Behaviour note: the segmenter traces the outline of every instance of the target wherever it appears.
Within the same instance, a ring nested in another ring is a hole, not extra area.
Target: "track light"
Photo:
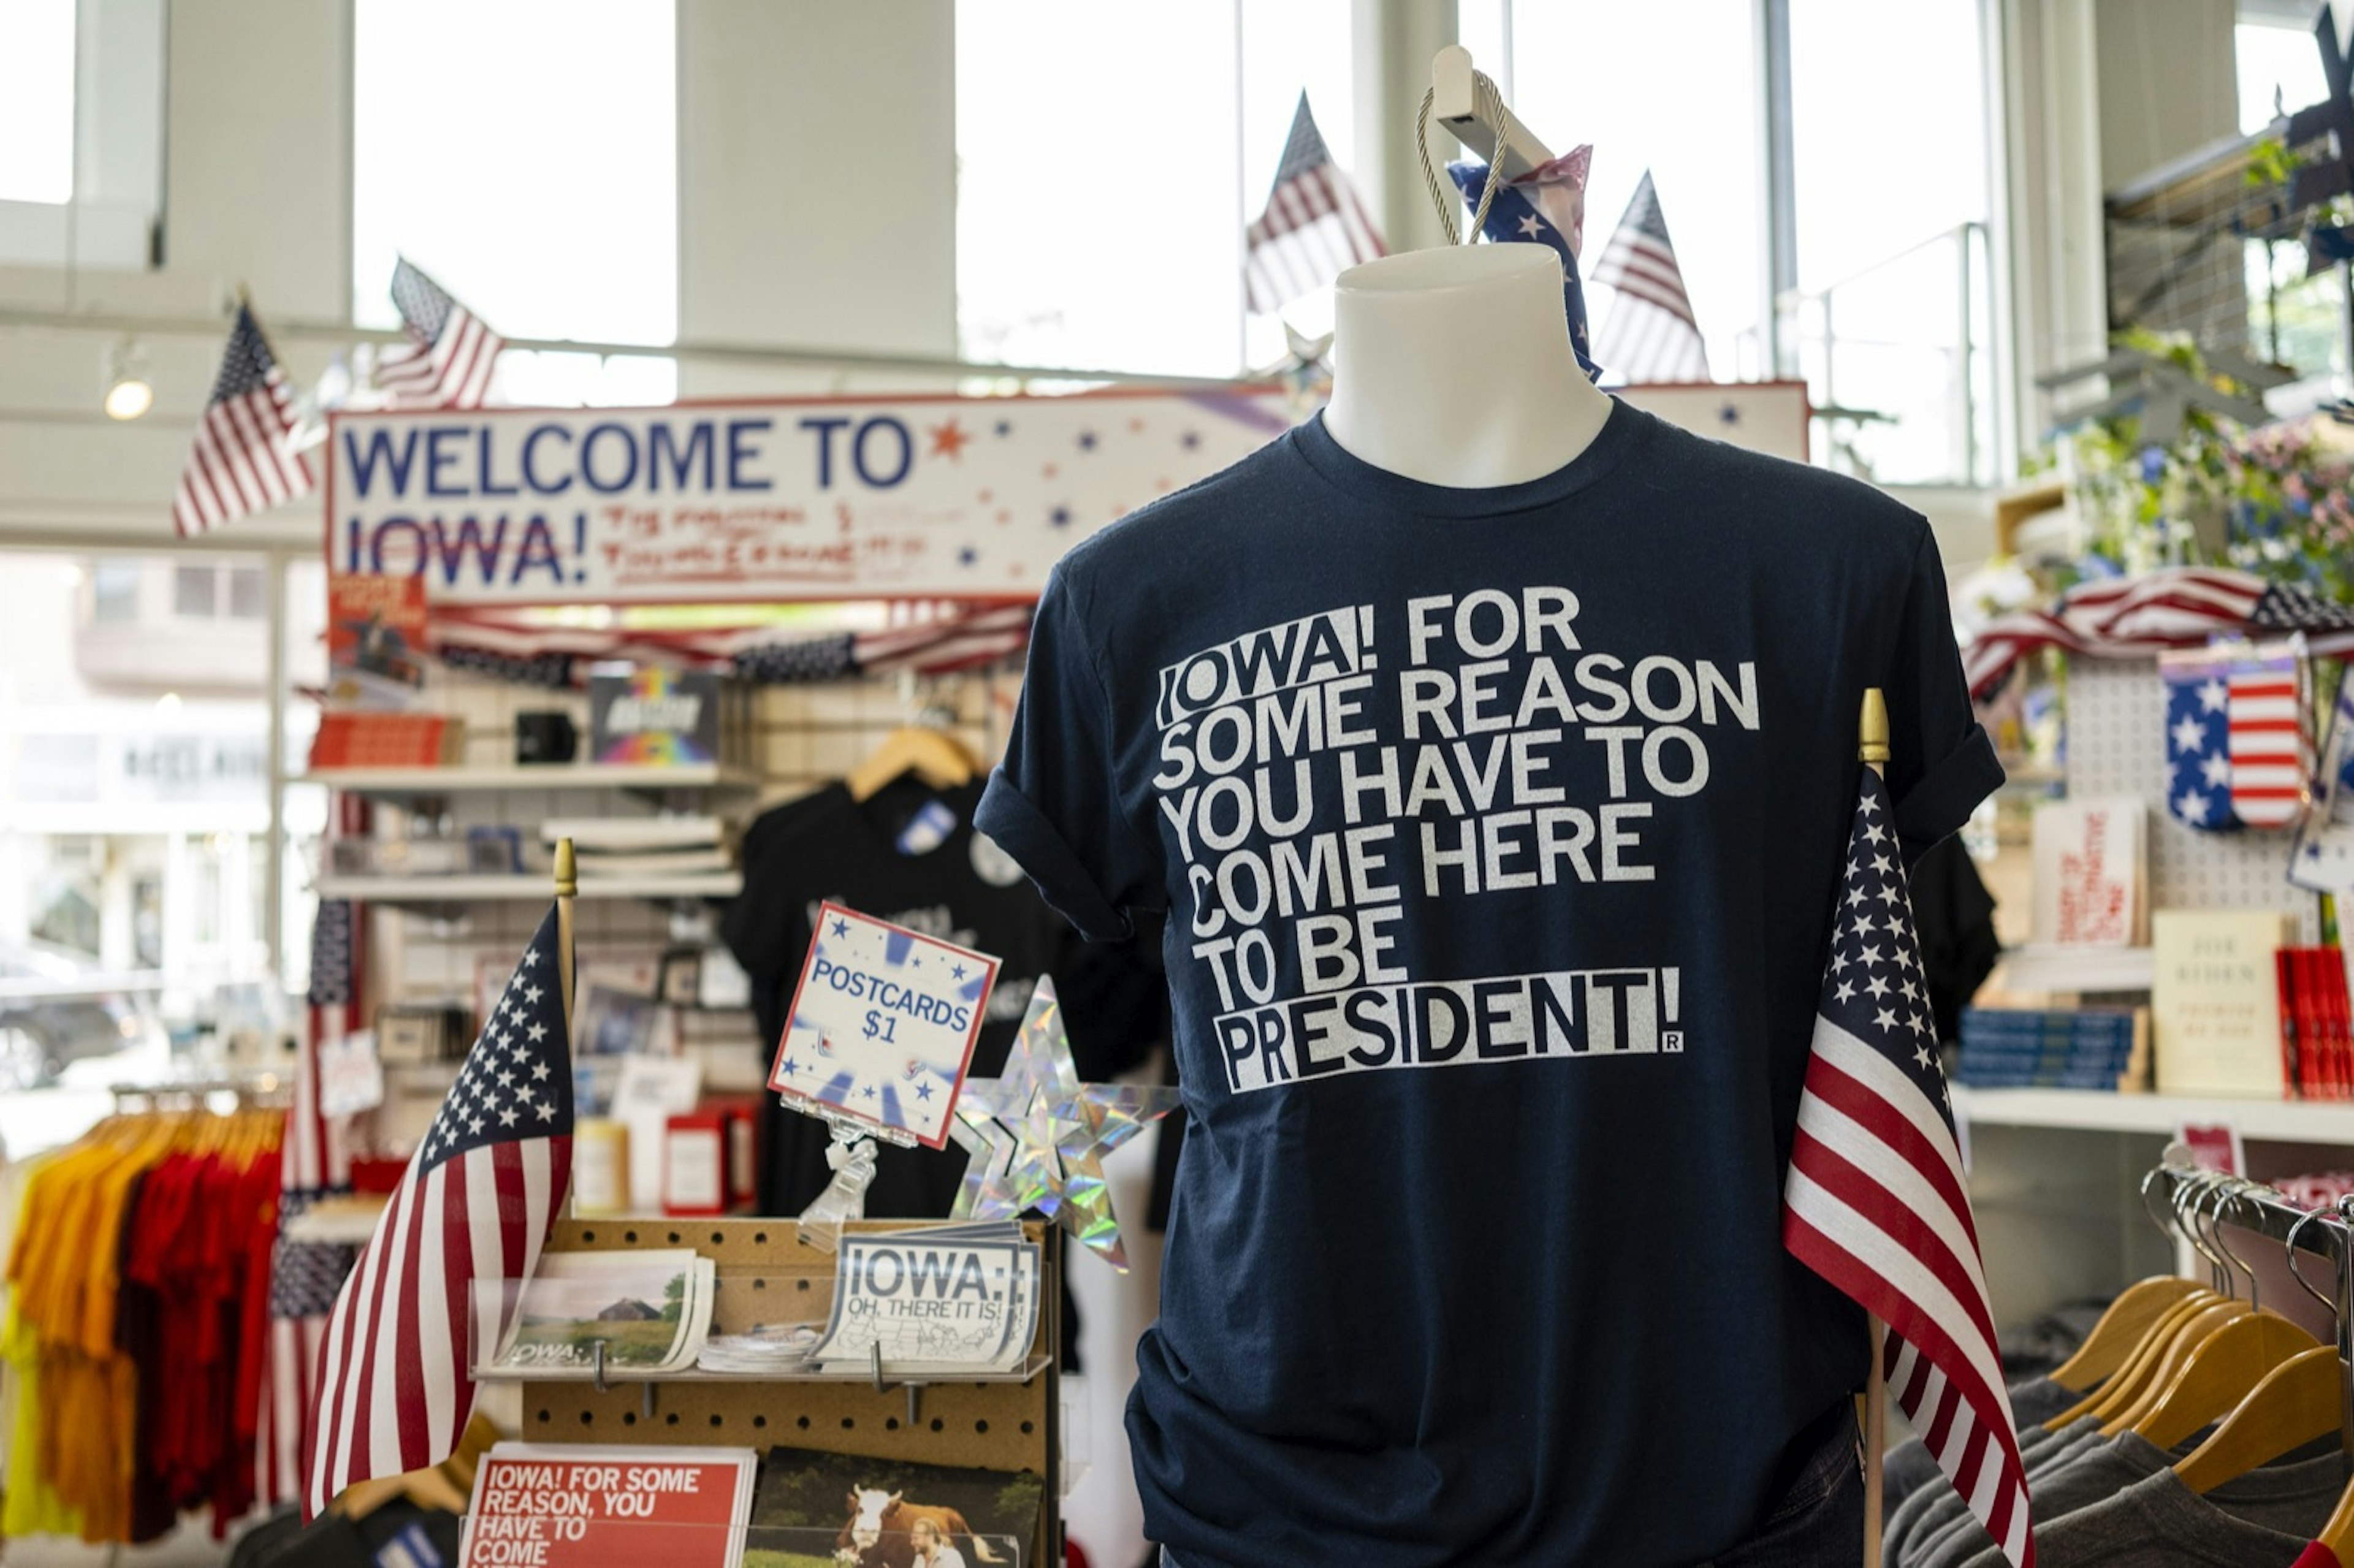
[[[136,338],[124,337],[109,349],[106,363],[108,380],[103,400],[104,413],[117,421],[129,421],[140,418],[152,408],[154,399],[145,348]]]

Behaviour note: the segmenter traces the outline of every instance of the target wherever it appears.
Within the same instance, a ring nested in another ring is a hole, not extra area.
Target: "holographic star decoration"
[[[990,1220],[1014,1217],[1034,1209],[1124,1273],[1129,1263],[1100,1159],[1178,1107],[1181,1093],[1173,1087],[1079,1084],[1052,977],[1039,978],[1018,1034],[999,1078],[966,1080],[957,1099],[949,1134],[971,1157],[950,1218]]]

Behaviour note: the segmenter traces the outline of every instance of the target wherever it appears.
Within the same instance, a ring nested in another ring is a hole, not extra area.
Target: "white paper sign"
[[[931,1149],[945,1146],[950,1108],[967,1071],[1000,960],[825,902],[769,1080],[769,1089],[807,1107],[907,1134]]]
[[[615,1088],[610,1114],[628,1128],[630,1187],[632,1207],[647,1213],[658,1206],[664,1190],[668,1120],[671,1116],[694,1111],[701,1093],[701,1065],[693,1058],[625,1057]]]
[[[332,1117],[350,1116],[373,1109],[383,1103],[385,1093],[384,1075],[372,1030],[360,1030],[344,1037],[322,1042],[318,1050],[321,1113]]]

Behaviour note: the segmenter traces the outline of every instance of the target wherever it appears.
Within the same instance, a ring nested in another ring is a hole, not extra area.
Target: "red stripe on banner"
[[[2230,789],[2232,800],[2296,800],[2303,798],[2304,790],[2294,787],[2272,787],[2244,786],[2234,783]]]
[[[2233,735],[2275,734],[2298,735],[2302,727],[2295,718],[2280,719],[2233,719],[2227,722],[2227,730]]]
[[[1949,1154],[1926,1141],[1916,1125],[1866,1086],[1815,1054],[1809,1058],[1804,1089],[1856,1121],[1888,1146],[1935,1190],[1972,1246],[1979,1245],[1966,1192],[1956,1184]]]
[[[494,1337],[504,1332],[504,1324],[479,1322],[472,1283],[473,1249],[472,1228],[475,1218],[466,1202],[465,1181],[454,1177],[445,1165],[440,1205],[442,1215],[441,1255],[447,1317],[455,1349],[454,1360],[458,1368],[451,1418],[461,1430],[471,1410],[471,1348],[485,1337]],[[437,1440],[453,1443],[459,1434],[437,1435]]]
[[[1852,1161],[1800,1125],[1795,1134],[1791,1163],[1826,1191],[1848,1204],[1936,1278],[1968,1315],[1971,1325],[1987,1343],[1993,1344],[1997,1336],[1978,1281],[1931,1226],[1907,1210],[1898,1199]]]

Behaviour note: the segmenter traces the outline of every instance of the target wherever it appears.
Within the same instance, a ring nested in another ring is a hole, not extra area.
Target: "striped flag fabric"
[[[294,423],[292,397],[284,376],[249,305],[240,302],[211,396],[201,416],[175,491],[172,521],[182,538],[206,534],[239,518],[310,493],[316,483],[307,458],[290,450],[287,438]]]
[[[2227,715],[2231,799],[2235,814],[2250,827],[2277,830],[2291,825],[2303,814],[2315,763],[2305,721],[2307,705],[2296,656],[2283,654],[2232,672],[2228,679]]]
[[[314,918],[309,995],[310,1044],[294,1063],[292,1097],[281,1148],[281,1175],[278,1235],[273,1245],[269,1307],[269,1364],[257,1429],[257,1496],[267,1504],[295,1501],[303,1494],[300,1458],[330,1311],[355,1255],[350,1245],[291,1240],[285,1228],[322,1198],[350,1189],[350,1161],[342,1118],[326,1116],[320,1097],[319,1053],[363,1027],[361,908],[346,899],[323,899]]]
[[[2031,1568],[2034,1555],[2027,1489],[1941,1065],[1889,794],[1878,773],[1863,768],[1784,1194],[1784,1239],[1790,1253],[1889,1327],[1884,1362],[1890,1394],[2014,1568]]]
[[[1255,313],[1270,314],[1304,295],[1331,285],[1342,270],[1385,254],[1380,236],[1345,174],[1332,161],[1303,92],[1265,210],[1246,230],[1246,281],[1249,309]]]
[[[1616,291],[1598,334],[1596,355],[1630,383],[1704,382],[1710,380],[1705,348],[1670,240],[1651,174],[1646,170],[1610,240],[1593,268],[1593,281]]]
[[[475,1402],[469,1363],[471,1346],[504,1336],[566,1194],[574,1118],[567,999],[561,994],[558,911],[551,906],[509,980],[335,1304],[327,1326],[306,1458],[305,1518],[316,1517],[345,1487],[433,1465],[454,1450]],[[477,1312],[495,1312],[496,1321],[475,1321]]]
[[[2026,654],[2049,646],[2100,657],[2136,657],[2203,644],[2219,635],[2250,631],[2305,631],[2314,654],[2354,654],[2354,611],[2299,587],[2269,583],[2252,573],[2226,567],[2164,567],[2139,576],[2085,582],[2069,589],[2053,608],[2020,609],[1999,616],[1975,631],[1964,651],[1964,670],[1973,697],[1987,697]]]
[[[483,406],[495,362],[505,341],[416,266],[403,258],[398,260],[390,292],[414,344],[392,348],[378,355],[374,373],[376,387],[390,395],[392,408],[472,409]]]

